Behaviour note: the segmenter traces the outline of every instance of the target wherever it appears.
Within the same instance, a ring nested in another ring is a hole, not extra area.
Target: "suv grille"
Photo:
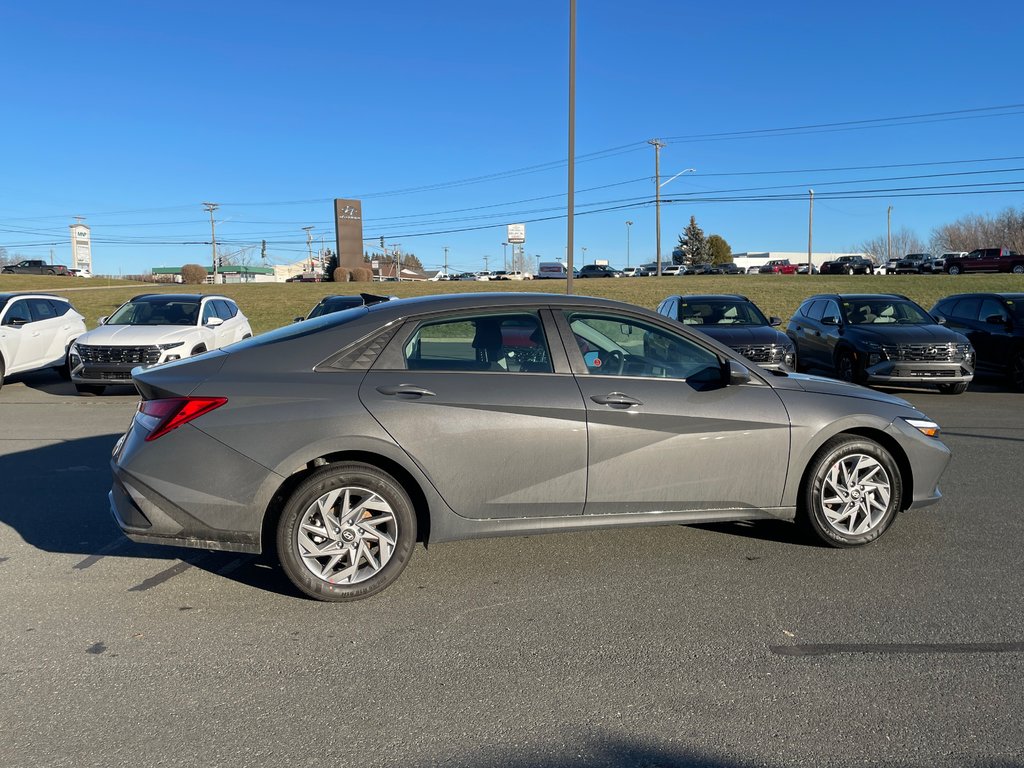
[[[78,345],[79,354],[85,364],[116,364],[153,365],[159,361],[161,349],[157,346],[104,346]]]
[[[935,344],[916,344],[884,345],[883,349],[890,360],[897,361],[920,362],[961,362],[965,360],[968,346],[963,344],[947,343],[939,343]]]
[[[757,363],[776,363],[782,361],[786,350],[783,347],[775,345],[747,345],[732,347],[736,352],[750,360]]]

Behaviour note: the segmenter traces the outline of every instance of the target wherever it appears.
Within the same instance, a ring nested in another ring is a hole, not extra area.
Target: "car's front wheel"
[[[961,272],[961,268],[956,265],[952,265],[946,269],[948,274],[953,275],[959,275]]]
[[[861,384],[865,381],[865,376],[859,364],[853,351],[844,347],[836,353],[835,364],[836,375],[842,380],[851,383]]]
[[[1012,359],[1009,373],[1010,383],[1013,389],[1019,392],[1024,392],[1024,350],[1019,350],[1014,355]]]
[[[850,547],[865,544],[881,536],[890,525],[900,507],[902,496],[902,480],[893,457],[883,446],[869,439],[848,435],[840,435],[828,441],[817,453],[809,466],[800,500],[799,520],[824,543],[834,547]]]
[[[957,395],[966,392],[968,386],[968,382],[958,382],[954,383],[938,384],[939,391],[943,394]]]
[[[397,579],[409,560],[417,537],[416,517],[409,495],[394,478],[377,468],[361,463],[344,463],[320,468],[297,486],[283,510],[277,529],[278,556],[289,579],[306,595],[322,601],[352,601],[375,595]]]

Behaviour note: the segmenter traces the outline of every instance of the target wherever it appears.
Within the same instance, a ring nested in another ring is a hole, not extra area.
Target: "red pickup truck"
[[[769,261],[758,269],[760,274],[797,274],[797,266],[793,264],[787,259],[777,259]]]
[[[994,272],[1024,274],[1024,256],[1006,248],[984,248],[974,250],[963,256],[946,257],[943,268],[945,272],[952,275],[971,272]]]

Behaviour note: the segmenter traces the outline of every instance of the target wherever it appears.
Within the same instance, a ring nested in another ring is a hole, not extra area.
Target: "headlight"
[[[167,350],[176,348],[181,346],[186,342],[182,341],[177,342],[162,344],[158,345],[161,350]]]
[[[795,365],[795,352],[793,346],[788,346],[784,348],[783,357],[783,362],[789,369],[794,369]]]
[[[973,363],[975,355],[975,352],[972,346],[967,346],[964,355],[964,362],[969,365]]]
[[[868,365],[873,366],[889,358],[883,345],[873,342],[866,342],[864,345],[867,355]]]
[[[940,434],[940,428],[938,424],[932,421],[925,419],[920,419],[908,418],[903,420],[925,435],[934,438],[938,438]]]

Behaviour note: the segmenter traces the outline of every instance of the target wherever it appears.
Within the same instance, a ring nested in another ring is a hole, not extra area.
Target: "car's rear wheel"
[[[855,270],[853,267],[849,267],[851,268],[848,268],[847,274],[852,276],[853,275],[855,274]]]
[[[869,439],[841,434],[825,443],[809,466],[800,501],[799,519],[823,542],[834,547],[850,547],[865,544],[880,537],[890,525],[900,507],[902,496],[902,480],[893,457],[883,446]]]
[[[5,374],[5,366],[4,361],[2,357],[0,357],[0,390],[3,386],[3,381]]]
[[[415,512],[405,489],[390,475],[372,466],[360,463],[343,463],[322,468],[300,483],[287,502],[278,524],[277,539],[278,556],[289,579],[306,595],[324,601],[351,601],[373,596],[397,579],[409,560],[417,537]]]
[[[959,275],[961,272],[961,268],[956,265],[952,265],[946,269],[948,274],[953,275]]]
[[[64,381],[70,380],[71,376],[70,349],[68,349],[65,354],[64,361],[62,364],[56,367],[58,373]]]
[[[1017,264],[1012,267],[1012,272],[1015,274],[1024,274],[1024,264]]]
[[[939,391],[943,394],[958,395],[966,392],[968,386],[968,382],[958,382],[954,383],[938,384]]]
[[[81,394],[101,395],[105,390],[105,385],[82,384],[76,383],[75,386],[76,391]]]
[[[1016,352],[1012,359],[1010,369],[1010,384],[1017,392],[1024,392],[1024,349]]]
[[[844,348],[839,350],[836,354],[835,363],[836,373],[839,379],[852,383],[861,384],[865,381],[865,376],[852,350]]]

